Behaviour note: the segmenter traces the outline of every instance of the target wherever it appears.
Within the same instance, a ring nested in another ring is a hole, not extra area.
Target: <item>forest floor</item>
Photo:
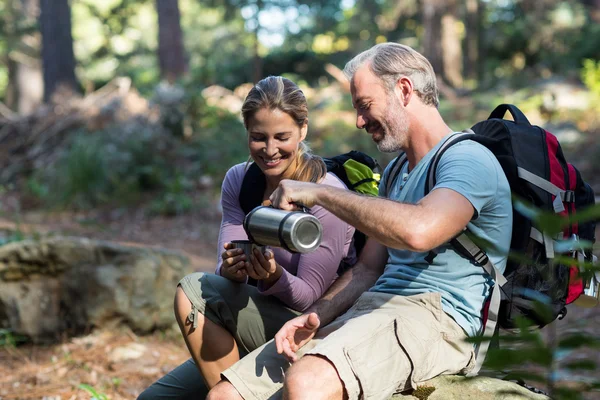
[[[61,343],[47,346],[24,344],[16,346],[0,345],[0,400],[32,399],[61,400],[89,399],[95,397],[100,400],[135,399],[139,393],[156,380],[188,358],[189,354],[179,333],[174,331],[161,332],[139,337],[130,330],[118,327],[92,331],[86,336],[64,339]],[[216,254],[216,241],[220,219],[217,209],[203,209],[183,215],[170,217],[155,216],[149,217],[143,208],[134,211],[96,210],[81,212],[69,212],[17,211],[18,198],[13,195],[4,193],[0,198],[4,213],[0,217],[0,235],[17,232],[25,236],[47,236],[60,235],[79,236],[102,240],[109,240],[129,245],[159,247],[179,251],[188,256],[195,270],[213,271]]]

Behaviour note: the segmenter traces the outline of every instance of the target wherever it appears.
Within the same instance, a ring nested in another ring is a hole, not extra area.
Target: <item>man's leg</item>
[[[188,349],[206,382],[209,388],[213,387],[221,380],[220,373],[234,364],[239,360],[239,352],[235,341],[232,335],[224,328],[212,322],[201,313],[197,313],[197,327],[194,329],[192,323],[186,318],[192,310],[192,304],[179,285],[178,285],[174,303],[174,309],[177,321]]]
[[[225,380],[222,380],[211,390],[205,400],[244,400],[239,393],[232,384]]]
[[[284,400],[326,400],[341,400],[346,398],[343,385],[334,365],[326,359],[318,356],[307,355],[292,365],[288,370],[286,374],[283,390],[283,396]]]

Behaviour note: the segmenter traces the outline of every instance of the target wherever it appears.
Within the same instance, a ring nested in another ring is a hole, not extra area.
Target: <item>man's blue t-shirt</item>
[[[408,296],[428,292],[441,292],[443,309],[470,335],[478,334],[482,325],[481,314],[485,300],[488,296],[492,281],[482,267],[457,254],[450,245],[446,244],[436,249],[437,255],[430,265],[425,259],[430,254],[388,248],[389,258],[384,272],[370,291],[389,293]],[[467,140],[453,145],[443,154],[436,171],[436,184],[433,189],[448,188],[464,196],[473,206],[475,215],[468,225],[468,230],[499,250],[487,250],[489,258],[500,272],[504,272],[511,238],[512,222],[512,211],[510,187],[501,167],[493,154],[481,144]],[[427,173],[432,157],[444,141],[451,136],[447,135],[407,174],[408,162],[402,169],[386,197],[400,202],[414,204],[423,199]],[[386,182],[390,171],[391,162],[384,173],[380,187],[380,195],[385,195]]]

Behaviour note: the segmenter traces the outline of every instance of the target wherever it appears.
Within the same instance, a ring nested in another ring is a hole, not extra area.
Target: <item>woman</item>
[[[178,286],[174,306],[177,320],[192,358],[154,384],[141,395],[139,399],[178,398],[197,398],[207,393],[198,372],[203,376],[207,386],[211,389],[220,379],[220,373],[239,360],[240,354],[248,353],[270,340],[283,324],[307,308],[322,295],[336,278],[336,272],[341,262],[352,264],[357,260],[352,242],[354,229],[321,207],[313,207],[310,211],[323,224],[323,240],[319,248],[312,253],[294,254],[279,248],[270,249],[261,254],[256,250],[249,261],[240,249],[234,249],[231,240],[248,239],[242,225],[245,215],[240,206],[240,189],[249,164],[243,163],[232,167],[227,173],[222,186],[223,217],[219,237],[219,247],[225,250],[220,256],[215,274],[194,273],[181,280]],[[248,133],[248,144],[251,158],[264,175],[266,185],[261,197],[266,201],[282,179],[291,179],[321,183],[336,187],[346,187],[335,175],[328,173],[321,158],[312,154],[304,142],[308,128],[308,109],[304,94],[294,83],[286,78],[272,76],[262,80],[251,89],[242,107],[243,121]],[[243,284],[249,278],[256,279],[257,287]]]

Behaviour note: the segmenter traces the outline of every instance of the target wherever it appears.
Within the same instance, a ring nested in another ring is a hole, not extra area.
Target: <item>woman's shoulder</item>
[[[246,172],[247,162],[243,162],[230,167],[225,176],[225,181],[232,185],[236,186],[241,185]]]
[[[344,189],[347,189],[347,187],[342,180],[335,175],[335,174],[331,172],[327,172],[326,176],[325,177],[321,182],[323,184],[327,185]]]

